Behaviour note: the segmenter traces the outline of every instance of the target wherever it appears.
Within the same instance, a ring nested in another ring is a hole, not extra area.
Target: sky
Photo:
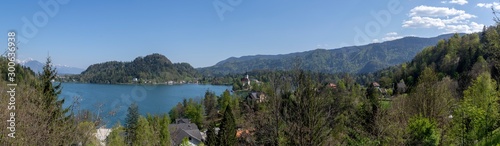
[[[0,46],[7,46],[7,32],[16,31],[18,43],[17,59],[22,60],[30,58],[43,62],[49,55],[55,64],[66,65],[85,69],[92,64],[110,61],[131,61],[137,57],[155,53],[163,54],[173,62],[188,62],[195,68],[211,66],[227,58],[261,54],[269,55],[308,51],[319,48],[332,49],[347,46],[360,45],[397,39],[405,36],[432,37],[448,33],[469,33],[481,31],[484,25],[489,26],[494,24],[491,7],[500,11],[500,1],[492,0],[444,0],[440,1],[418,0],[394,0],[380,1],[350,0],[346,1],[318,0],[303,1],[293,0],[157,0],[146,1],[132,0],[127,1],[115,0],[98,1],[94,0],[27,0],[25,1],[5,1],[0,6],[1,13],[0,34]]]

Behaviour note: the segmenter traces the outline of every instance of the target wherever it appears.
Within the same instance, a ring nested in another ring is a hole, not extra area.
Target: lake
[[[63,89],[59,97],[60,99],[64,98],[65,100],[64,107],[69,107],[70,105],[74,105],[75,110],[89,110],[97,114],[104,119],[104,121],[108,127],[113,126],[118,120],[123,124],[127,113],[127,109],[132,102],[136,102],[138,104],[140,113],[145,116],[146,113],[155,114],[168,114],[171,108],[175,106],[178,102],[182,102],[184,98],[192,98],[200,102],[207,90],[214,91],[216,95],[220,95],[227,89],[231,90],[230,86],[207,85],[193,84],[171,85],[121,85],[99,84],[73,83],[62,83]]]

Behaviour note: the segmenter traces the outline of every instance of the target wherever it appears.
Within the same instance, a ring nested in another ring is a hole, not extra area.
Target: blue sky
[[[480,31],[483,25],[493,25],[491,6],[500,10],[500,1],[490,0],[453,0],[433,1],[411,0],[368,1],[354,0],[345,1],[321,0],[301,1],[279,0],[172,0],[165,1],[153,0],[148,2],[136,0],[125,1],[113,0],[100,1],[94,0],[32,0],[28,1],[7,1],[0,4],[2,22],[0,29],[5,35],[0,35],[0,46],[7,46],[7,32],[13,30],[17,31],[18,39],[24,40],[19,44],[18,59],[31,58],[42,61],[50,54],[54,63],[84,68],[92,64],[113,60],[130,61],[139,56],[143,56],[153,53],[161,53],[174,62],[186,62],[195,67],[203,67],[210,66],[226,58],[260,54],[282,54],[312,50],[318,48],[332,49],[345,46],[358,45],[395,39],[408,36],[431,37],[446,33],[457,32],[473,32]]]

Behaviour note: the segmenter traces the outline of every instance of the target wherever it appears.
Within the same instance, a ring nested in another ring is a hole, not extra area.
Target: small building
[[[337,87],[337,85],[333,83],[329,83],[328,86],[329,87],[333,89],[336,89]]]
[[[258,103],[263,102],[265,101],[266,97],[264,93],[260,92],[250,92],[248,96],[247,95],[246,100],[254,100],[258,102]]]
[[[377,88],[381,87],[380,86],[380,84],[376,82],[373,82],[372,85]]]
[[[177,145],[176,146],[181,144],[184,138],[188,138],[190,144],[194,146],[199,145],[203,140],[202,134],[195,123],[191,123],[189,119],[177,119],[175,120],[175,124],[170,124],[169,127],[170,134],[172,141],[173,145]]]

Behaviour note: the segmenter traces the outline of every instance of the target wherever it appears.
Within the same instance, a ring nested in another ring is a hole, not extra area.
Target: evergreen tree
[[[63,108],[62,106],[64,103],[64,99],[60,100],[59,101],[58,96],[61,92],[61,83],[53,83],[57,76],[56,69],[52,65],[50,56],[48,57],[44,66],[43,71],[40,76],[41,85],[39,87],[43,95],[43,98],[40,104],[46,109],[43,110],[49,114],[46,120],[48,125],[48,129],[47,130],[50,136],[49,141],[56,143],[60,145],[64,145],[68,144],[70,134],[75,127],[71,122],[71,115],[66,114],[69,112],[69,108]]]
[[[222,146],[233,146],[237,144],[236,133],[236,125],[230,105],[227,105],[223,118],[220,125],[219,138],[219,142],[218,144]]]
[[[136,141],[136,137],[137,137],[136,133],[138,126],[138,121],[140,116],[139,113],[138,105],[136,103],[132,103],[128,109],[128,113],[126,118],[125,129],[126,137],[125,139],[126,143],[130,145]]]
[[[210,123],[208,127],[207,132],[206,131],[207,137],[206,144],[209,146],[218,146],[218,139],[217,135],[215,131],[215,123]]]
[[[207,117],[206,120],[207,122],[211,122],[213,120],[217,117],[217,108],[216,110],[217,104],[217,98],[214,92],[211,92],[207,90],[205,94],[205,97],[203,102],[205,109],[205,113]]]
[[[135,136],[136,138],[134,142],[133,141],[133,145],[138,146],[143,146],[154,145],[155,141],[154,141],[152,128],[149,125],[149,124],[148,120],[144,117],[140,116],[138,121],[137,124],[137,128],[135,132],[136,136]]]
[[[171,140],[170,136],[169,127],[170,120],[167,115],[163,115],[160,122],[160,145],[164,146],[171,145]]]
[[[226,109],[226,105],[227,107],[231,102],[231,96],[229,90],[225,90],[221,96],[219,100],[219,103],[220,109]]]
[[[330,129],[327,122],[328,117],[327,110],[328,110],[327,106],[326,97],[321,95],[316,85],[309,74],[302,71],[300,71],[295,75],[295,79],[290,83],[296,87],[295,91],[286,93],[283,94],[283,108],[281,113],[281,117],[286,125],[283,132],[286,139],[286,145],[323,145],[330,133]]]

